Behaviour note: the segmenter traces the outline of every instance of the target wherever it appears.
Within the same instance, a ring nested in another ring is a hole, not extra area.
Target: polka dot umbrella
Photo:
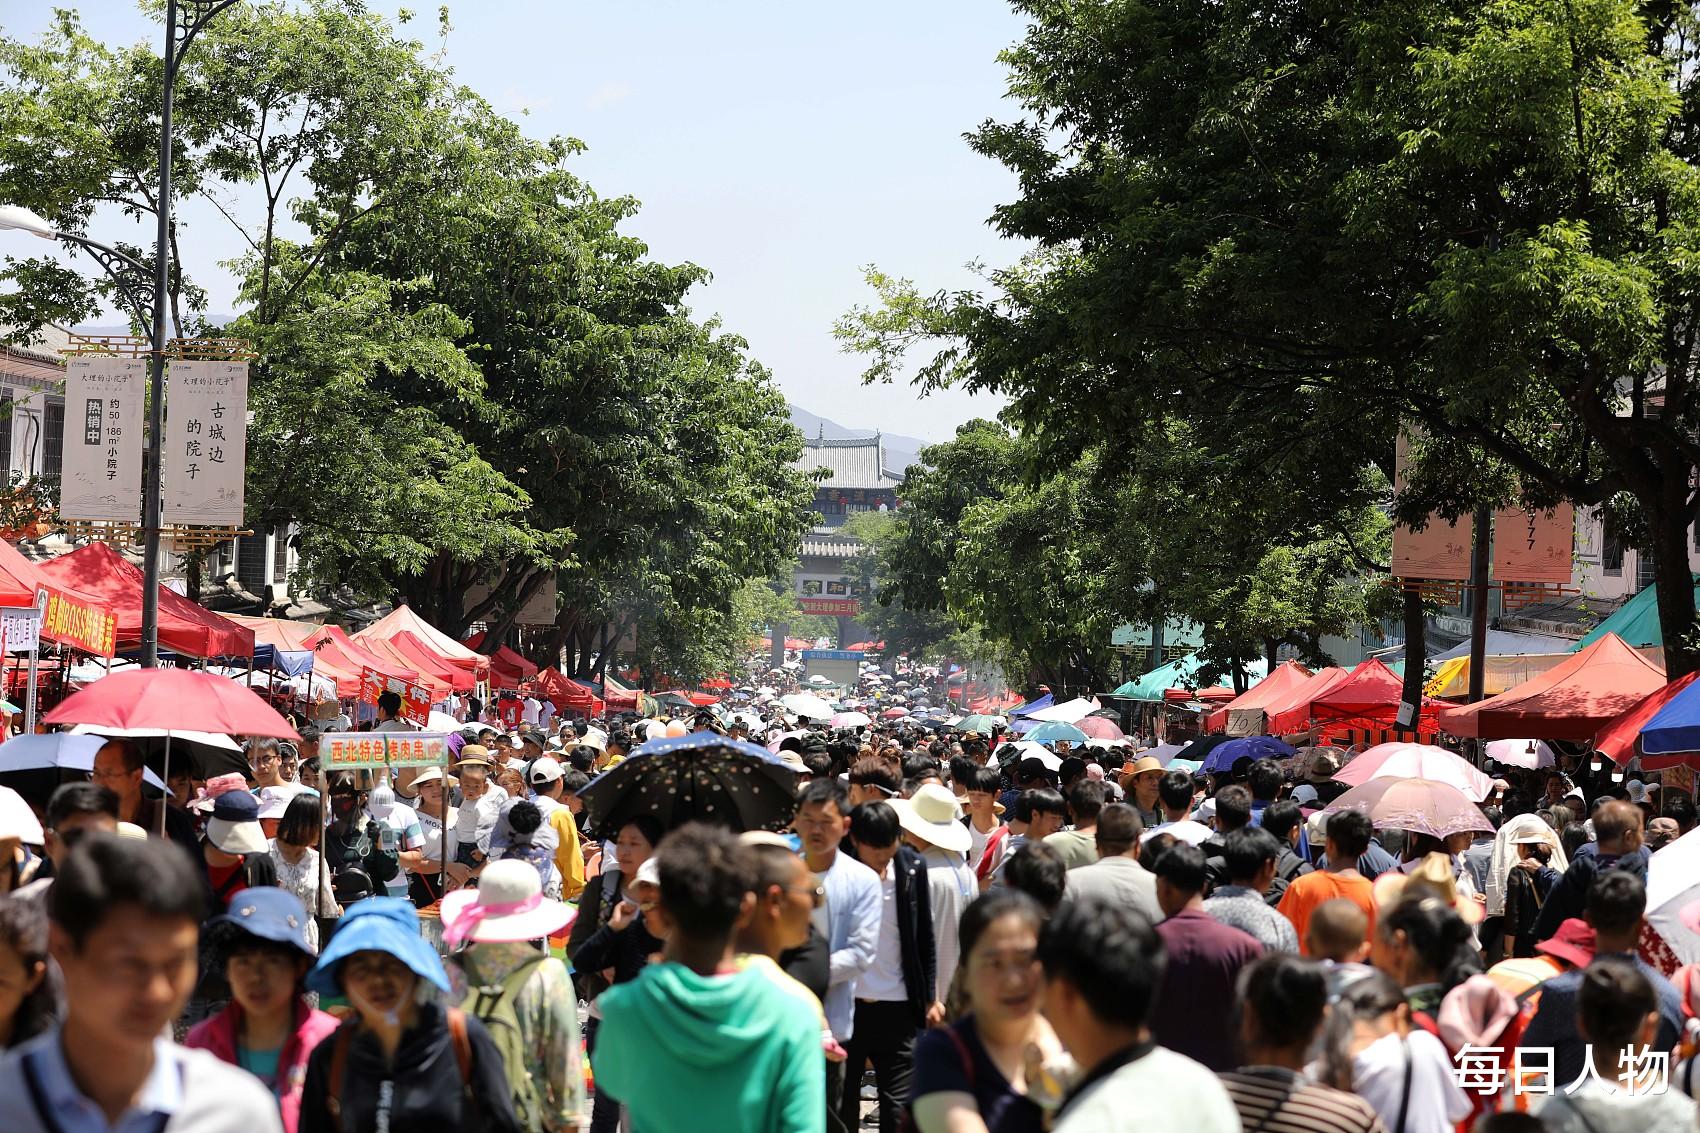
[[[585,805],[584,826],[598,837],[613,838],[622,824],[639,815],[652,815],[667,831],[691,821],[702,821],[738,831],[785,828],[794,815],[796,772],[765,748],[705,730],[684,737],[652,740],[588,784],[578,795]]]

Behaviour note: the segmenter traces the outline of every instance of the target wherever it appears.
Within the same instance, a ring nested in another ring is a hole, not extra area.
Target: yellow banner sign
[[[76,602],[55,591],[38,592],[38,600],[45,602],[40,633],[42,637],[97,656],[110,657],[115,655],[116,617],[108,611]]]

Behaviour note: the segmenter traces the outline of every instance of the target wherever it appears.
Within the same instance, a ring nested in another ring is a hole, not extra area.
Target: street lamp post
[[[192,40],[211,19],[238,0],[166,0],[164,77],[158,164],[156,253],[152,271],[152,284],[148,443],[142,519],[144,573],[140,663],[144,667],[156,667],[158,654],[158,598],[162,525],[161,476],[170,259],[172,124],[175,79]],[[85,237],[59,232],[45,220],[27,209],[0,205],[0,230],[18,230],[51,240],[65,240],[86,248],[117,283],[119,292],[139,323],[148,323],[144,290],[149,268],[127,254]]]

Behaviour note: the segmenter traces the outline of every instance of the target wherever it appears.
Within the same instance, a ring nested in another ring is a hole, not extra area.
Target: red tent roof
[[[1289,695],[1313,674],[1296,660],[1289,660],[1282,663],[1271,673],[1236,699],[1212,712],[1206,719],[1206,731],[1215,731],[1227,726],[1229,710],[1261,709]]]
[[[476,679],[469,669],[458,667],[450,660],[441,656],[427,644],[409,631],[399,631],[389,639],[389,643],[400,655],[417,661],[419,667],[430,671],[448,683],[455,691],[471,692],[476,684]]]
[[[428,647],[432,654],[446,659],[453,667],[465,669],[481,679],[488,674],[488,659],[423,620],[406,605],[402,604],[355,636],[359,640],[388,639],[403,631],[410,632]]]
[[[452,684],[441,662],[426,664],[419,659],[403,652],[396,641],[389,639],[369,639],[360,643],[368,653],[384,661],[384,671],[394,672],[401,671],[416,674],[409,679],[426,687],[434,700],[446,696],[452,689]]]
[[[504,678],[515,682],[537,676],[539,672],[539,667],[511,648],[502,645],[491,656],[492,670],[499,670]]]
[[[1620,765],[1626,764],[1636,755],[1636,747],[1641,731],[1667,702],[1700,678],[1700,671],[1696,671],[1664,686],[1645,697],[1631,709],[1613,720],[1598,732],[1593,740],[1593,747]]]
[[[1403,692],[1403,680],[1378,659],[1371,658],[1360,663],[1342,680],[1334,684],[1312,700],[1310,708],[1313,720],[1339,722],[1350,721],[1378,725],[1390,725],[1395,721]],[[1433,721],[1446,704],[1424,696],[1421,715],[1429,730],[1433,730]]]
[[[143,596],[143,574],[104,543],[94,543],[39,566],[40,573],[55,584],[90,594],[109,605],[117,619],[116,641],[120,650],[137,648],[141,642],[141,615]],[[252,658],[256,639],[252,630],[214,613],[161,585],[158,597],[158,635],[160,648],[195,658],[230,657]]]
[[[575,711],[598,716],[605,711],[605,703],[588,686],[568,678],[553,666],[542,670],[537,677],[539,687],[547,698],[561,711]]]
[[[38,591],[44,590],[69,604],[75,615],[86,617],[82,639],[56,631],[50,619],[44,621],[40,633],[41,638],[86,650],[93,639],[103,637],[96,623],[115,620],[115,612],[105,599],[59,584],[7,542],[0,541],[0,606],[36,606]]]
[[[257,643],[270,645],[281,650],[314,652],[314,675],[334,681],[338,697],[353,697],[359,694],[360,667],[340,664],[325,651],[317,649],[307,640],[322,628],[322,624],[240,615],[224,615],[231,620],[254,631]]]
[[[1641,700],[1665,685],[1664,671],[1614,634],[1607,634],[1552,669],[1500,695],[1441,713],[1439,726],[1451,735],[1488,739],[1521,738],[1582,741],[1592,739],[1605,725],[1634,708]]]
[[[1268,734],[1277,736],[1307,729],[1311,723],[1311,705],[1314,700],[1349,676],[1348,670],[1337,667],[1327,667],[1317,671],[1303,682],[1290,690],[1286,696],[1270,702],[1264,706]]]
[[[326,624],[319,627],[304,639],[302,647],[315,649],[315,668],[323,660],[358,677],[363,669],[370,668],[383,676],[396,678],[411,683],[426,683],[427,678],[412,667],[404,664],[392,657],[379,657],[354,642],[340,626]]]

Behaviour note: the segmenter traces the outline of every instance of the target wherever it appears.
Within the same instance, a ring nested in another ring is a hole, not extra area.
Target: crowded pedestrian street
[[[0,1133],[1700,1133],[1700,0],[1221,4],[1120,0],[868,0],[863,5],[456,3],[419,11],[392,0],[12,0],[0,5]]]

